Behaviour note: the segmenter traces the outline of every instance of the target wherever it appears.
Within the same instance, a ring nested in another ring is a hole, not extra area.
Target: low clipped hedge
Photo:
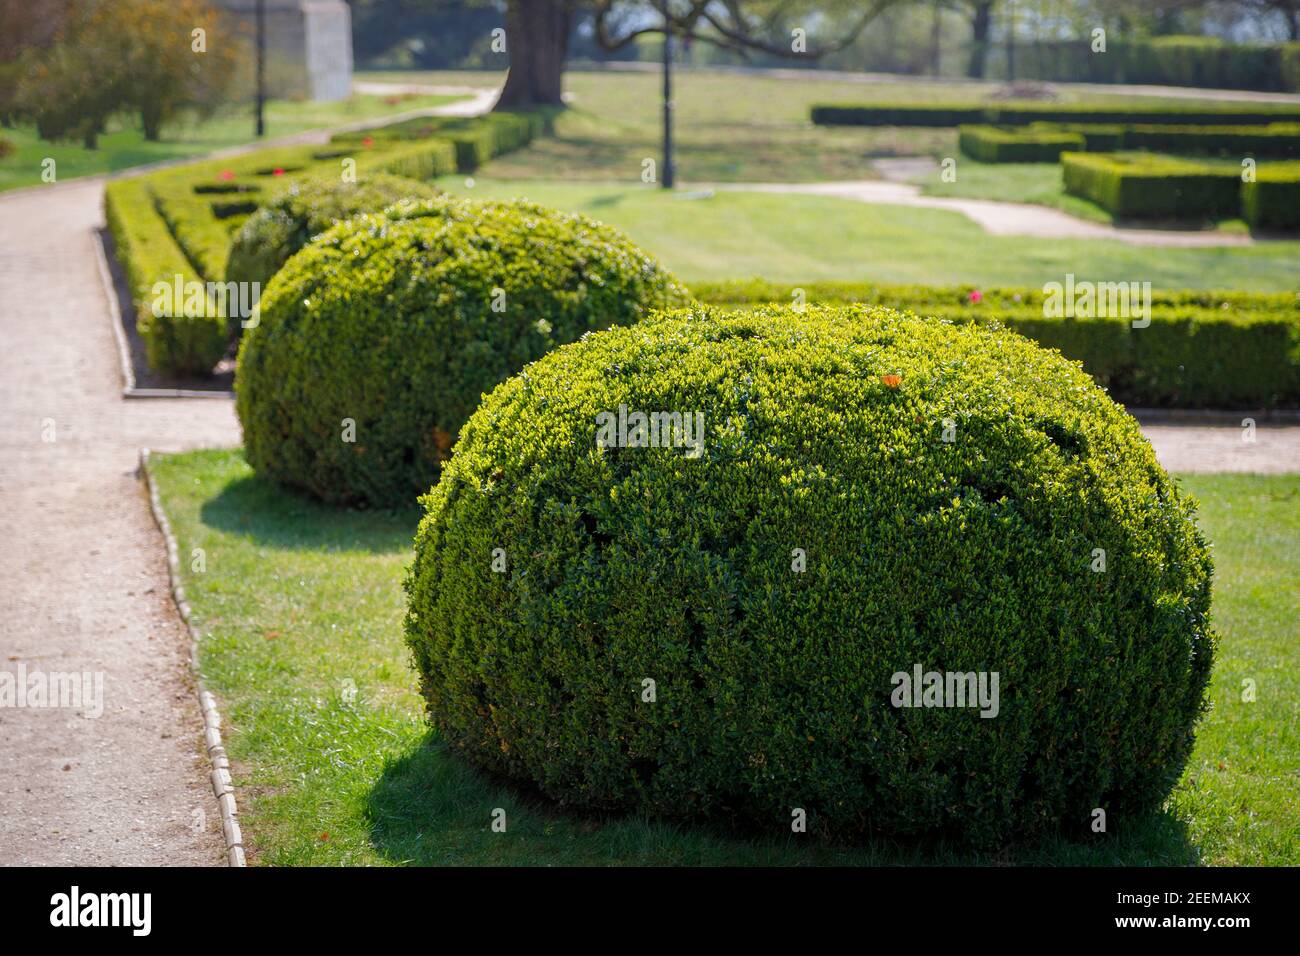
[[[182,284],[202,281],[171,234],[143,180],[137,178],[110,182],[105,189],[105,215],[117,257],[124,268],[136,307],[136,328],[144,343],[148,364],[156,371],[173,376],[205,376],[210,374],[226,350],[225,321],[217,304],[211,301],[204,290],[201,314],[186,315],[184,307],[155,310],[154,286],[160,282],[173,286],[179,277]]]
[[[428,141],[407,144],[395,143],[388,148],[375,153],[356,155],[358,172],[366,173],[384,173],[419,181],[425,181],[457,171],[455,144],[442,138]]]
[[[1240,209],[1240,169],[1208,166],[1162,157],[1134,157],[1110,154],[1067,153],[1060,156],[1065,192],[1091,200],[1116,216],[1136,218],[1161,218],[1185,220],[1237,216]]]
[[[1242,183],[1242,217],[1254,228],[1265,230],[1300,230],[1300,163],[1262,164],[1257,170],[1255,181]]]
[[[231,243],[226,271],[227,280],[259,283],[263,289],[285,262],[314,236],[325,231],[338,222],[363,212],[378,212],[403,199],[426,199],[439,194],[435,188],[414,180],[378,173],[354,183],[310,179],[296,182],[267,202],[245,221]]]
[[[1136,125],[1123,128],[1122,144],[1125,149],[1143,149],[1162,152],[1241,156],[1247,154],[1264,157],[1292,157],[1300,155],[1300,125],[1279,123],[1266,126],[1202,126]]]
[[[1004,326],[1077,362],[1118,401],[1129,405],[1147,407],[1256,409],[1300,406],[1300,297],[1292,293],[1254,293],[1215,291],[1151,291],[1151,325],[1134,329],[1131,318],[1058,318],[1045,315],[1043,290],[1024,288],[937,287],[823,282],[796,287],[756,280],[696,284],[692,290],[699,302],[741,308],[795,302],[795,288],[809,305],[883,304],[954,322]]]
[[[959,148],[964,155],[982,162],[993,163],[1024,162],[1056,162],[1062,152],[1084,150],[1086,146],[1084,137],[1078,133],[1032,128],[1005,130],[990,126],[964,125],[959,128]]]
[[[1021,103],[987,107],[985,113],[986,121],[996,125],[1014,126],[1040,122],[1063,123],[1094,123],[1114,125],[1152,124],[1178,126],[1200,125],[1205,126],[1250,125],[1300,121],[1300,106],[1279,106],[1273,107],[1253,105],[1247,108],[1236,107],[1164,106],[1158,108],[1136,109],[1120,107],[1025,104]]]
[[[450,139],[432,139],[420,141],[381,140],[375,148],[345,144],[345,148],[325,149],[315,145],[276,148],[175,167],[140,177],[133,186],[110,189],[118,220],[117,233],[130,237],[117,242],[117,255],[128,275],[154,275],[156,253],[173,263],[170,274],[183,274],[187,279],[216,284],[225,283],[232,236],[271,191],[308,178],[338,182],[344,161],[352,158],[362,181],[386,174],[424,180],[456,171],[455,148]],[[145,286],[133,286],[150,368],[172,376],[205,375],[224,353],[227,341],[217,344],[213,331],[226,323],[214,319],[154,318],[148,292],[154,278]],[[225,311],[213,299],[215,313]]]
[[[494,112],[482,116],[466,118],[420,117],[365,131],[353,131],[337,134],[331,139],[332,143],[346,145],[424,141],[434,138],[449,144],[452,154],[452,168],[444,170],[438,174],[453,172],[470,173],[494,157],[523,147],[546,129],[547,117],[543,112]]]
[[[742,822],[774,836],[790,833],[793,812],[805,811],[809,830],[838,840],[934,834],[990,846],[1062,829],[1084,834],[1097,806],[1116,820],[1159,805],[1181,774],[1205,700],[1215,641],[1209,622],[1212,563],[1189,501],[1160,467],[1139,426],[1073,365],[1013,334],[866,309],[772,310],[736,315],[701,309],[591,336],[551,353],[493,391],[466,425],[456,454],[427,498],[408,581],[406,635],[438,738],[475,764],[576,807]],[[621,409],[703,415],[700,455],[674,447],[599,447],[598,420]],[[899,707],[897,675],[936,671],[1000,675],[996,717],[973,707]],[[1095,573],[1096,548],[1105,550],[1105,572]]]
[[[984,108],[977,104],[880,105],[816,105],[811,108],[811,121],[817,125],[948,127],[963,124],[983,123],[986,119]]]
[[[1083,139],[1083,150],[1089,152],[1113,152],[1123,147],[1123,135],[1125,127],[1118,125],[1096,124],[1069,124],[1035,123],[1028,128],[1035,130],[1050,130],[1076,134]]]
[[[1129,124],[1149,124],[1229,126],[1300,122],[1300,107],[1290,106],[1238,108],[1164,107],[1157,109],[1133,109],[1118,107],[1051,105],[1022,103],[998,105],[968,104],[859,104],[815,105],[811,107],[812,123],[819,125],[884,126],[920,126],[943,127],[965,124],[986,124],[1005,127],[1030,125],[1035,123],[1124,125]]]
[[[579,215],[562,214],[530,203],[476,203],[440,197],[341,222],[292,257],[262,293],[260,324],[245,331],[236,376],[236,402],[249,462],[262,474],[331,502],[399,506],[411,504],[437,477],[459,431],[484,392],[552,348],[596,329],[634,322],[652,310],[688,301],[687,293],[655,261],[614,230]],[[355,441],[344,441],[349,421]]]

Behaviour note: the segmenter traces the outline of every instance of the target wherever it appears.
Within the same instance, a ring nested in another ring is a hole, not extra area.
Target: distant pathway
[[[909,183],[879,180],[806,183],[735,183],[711,184],[709,188],[721,190],[830,196],[868,203],[930,208],[962,213],[993,235],[1014,235],[1055,238],[1109,240],[1144,246],[1201,247],[1247,246],[1257,244],[1251,236],[1224,233],[1122,228],[1107,224],[1084,221],[1047,206],[987,200],[923,195],[919,187]]]
[[[1223,415],[1224,423],[1209,424],[1195,420],[1174,423],[1162,417],[1151,418],[1139,412],[1143,433],[1151,442],[1162,465],[1171,472],[1243,472],[1269,474],[1300,473],[1300,422],[1271,422],[1262,418],[1257,421],[1252,442],[1244,439],[1248,432],[1241,427],[1241,420],[1250,413],[1244,412],[1233,416]]]

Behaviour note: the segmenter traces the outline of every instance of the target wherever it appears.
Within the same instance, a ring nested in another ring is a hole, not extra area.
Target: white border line
[[[210,777],[214,794],[219,804],[228,863],[232,867],[246,867],[245,853],[228,758],[222,742],[220,717],[215,698],[205,687],[199,667],[199,634],[191,621],[190,610],[181,581],[177,544],[169,522],[162,508],[157,488],[149,468],[150,450],[142,447],[139,458],[139,469],[148,490],[153,517],[165,540],[172,599],[190,637],[190,664],[197,683],[205,730],[205,742],[212,769]]]

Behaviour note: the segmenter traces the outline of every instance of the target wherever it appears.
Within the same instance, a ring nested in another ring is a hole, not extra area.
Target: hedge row
[[[226,343],[215,344],[210,330],[225,323],[219,316],[207,321],[152,319],[149,299],[140,291],[178,272],[190,278],[224,283],[232,236],[269,195],[305,178],[341,180],[345,160],[355,160],[357,176],[364,182],[369,175],[388,174],[423,181],[457,172],[471,162],[465,144],[475,143],[490,156],[524,145],[545,126],[543,116],[523,113],[451,120],[415,120],[337,137],[331,146],[285,147],[166,170],[133,180],[133,186],[114,191],[119,230],[128,238],[118,243],[118,255],[128,273],[141,279],[132,286],[142,318],[139,325],[153,369],[171,375],[206,375],[224,352]],[[184,268],[170,268],[163,276],[156,271],[158,260],[146,250],[170,246]]]
[[[1254,182],[1242,183],[1242,216],[1252,227],[1262,229],[1300,229],[1300,163],[1272,165],[1258,169]]]
[[[115,244],[116,255],[124,268],[137,309],[137,329],[145,344],[148,362],[152,368],[178,375],[206,375],[223,355],[226,345],[225,321],[216,305],[204,294],[205,308],[202,315],[186,316],[183,309],[163,310],[163,314],[155,315],[153,288],[157,282],[173,283],[179,275],[183,284],[202,280],[172,236],[144,182],[139,179],[114,181],[106,187],[105,201],[106,220]]]
[[[494,113],[472,118],[449,118],[429,117],[412,119],[371,131],[353,131],[335,135],[330,142],[337,144],[375,143],[410,140],[419,141],[435,138],[450,142],[454,151],[454,171],[469,174],[496,156],[521,148],[543,133],[547,122],[545,114],[538,112],[522,113]]]
[[[811,108],[812,122],[819,125],[886,126],[924,126],[941,127],[983,123],[998,126],[1023,126],[1035,123],[1164,124],[1179,126],[1202,125],[1250,125],[1300,121],[1300,106],[1207,109],[1202,107],[1169,107],[1145,110],[1088,106],[1022,104],[996,106],[944,104],[889,105],[864,104],[860,105],[818,105]]]
[[[920,105],[868,105],[864,106],[846,105],[816,105],[811,108],[811,119],[815,125],[945,127],[986,122],[985,109],[980,105],[936,104]]]
[[[1300,156],[1300,124],[1275,123],[1267,126],[1228,126],[1186,127],[1155,125],[1139,125],[1123,127],[1119,145],[1126,149],[1143,149],[1161,152],[1180,153],[1200,153],[1239,156],[1245,154],[1267,157],[1289,157]]]
[[[1272,44],[1226,43],[1216,38],[1193,36],[1167,36],[1132,40],[1112,37],[1103,56],[1093,51],[1091,40],[1038,41],[1020,46],[1015,53],[1017,78],[1067,82],[1146,84],[1272,91],[1300,91],[1300,43]],[[997,60],[998,47],[991,50]]]
[[[1234,167],[1217,167],[1164,157],[1071,153],[1061,155],[1065,191],[1089,199],[1115,215],[1136,218],[1165,218],[1178,219],[1242,217],[1254,228],[1287,228],[1296,226],[1300,216],[1300,205],[1295,201],[1300,183],[1300,163],[1267,164],[1256,169],[1256,183],[1242,182],[1242,171]]]
[[[1041,128],[1006,130],[990,126],[964,125],[959,128],[959,148],[964,155],[985,163],[1011,163],[1056,162],[1062,152],[1086,150],[1085,138],[1080,134]]]
[[[959,143],[964,155],[985,162],[1055,162],[1059,157],[1061,142],[1071,142],[1064,148],[1073,151],[1110,152],[1122,149],[1182,153],[1196,153],[1239,156],[1288,157],[1300,155],[1300,124],[1273,124],[1266,126],[1195,126],[1064,124],[1039,122],[1026,127],[999,128],[986,125],[964,125],[959,128]]]
[[[1131,318],[1055,318],[1044,315],[1045,292],[1034,289],[939,288],[819,282],[801,287],[807,304],[884,304],[953,322],[1000,323],[1078,362],[1120,402],[1139,406],[1236,408],[1293,407],[1300,405],[1300,297],[1289,293],[1269,294],[1225,292],[1152,292],[1151,325],[1133,329]],[[754,281],[696,285],[692,291],[701,302],[739,306],[795,302],[795,287]]]

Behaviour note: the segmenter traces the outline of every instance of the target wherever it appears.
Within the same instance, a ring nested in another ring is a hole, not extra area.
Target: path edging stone
[[[190,666],[198,687],[198,695],[203,718],[205,745],[211,765],[210,781],[220,809],[223,835],[226,847],[228,865],[232,867],[246,867],[246,859],[228,756],[225,750],[221,734],[221,720],[215,697],[206,688],[199,667],[199,634],[191,619],[190,609],[181,579],[178,546],[169,521],[162,507],[157,486],[150,469],[150,448],[141,448],[139,459],[139,471],[146,485],[155,522],[165,541],[171,596],[188,634],[190,643],[189,652]]]

